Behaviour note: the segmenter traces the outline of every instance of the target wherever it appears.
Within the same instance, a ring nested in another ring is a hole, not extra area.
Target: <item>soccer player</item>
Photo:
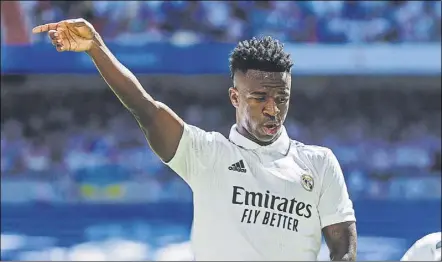
[[[231,54],[230,67],[233,85],[228,92],[232,104],[236,109],[236,124],[232,126],[228,139],[216,132],[207,132],[186,123],[169,108],[149,95],[132,73],[115,58],[91,24],[81,18],[36,26],[33,33],[47,32],[53,44],[58,51],[86,52],[91,58],[107,84],[137,120],[152,150],[169,166],[188,183],[193,192],[194,216],[192,235],[192,248],[196,260],[316,260],[321,244],[321,231],[330,250],[331,260],[350,261],[356,259],[356,247],[357,237],[354,211],[339,163],[331,150],[323,147],[306,145],[290,139],[283,125],[289,106],[291,87],[291,68],[293,64],[289,55],[284,52],[282,44],[270,37],[241,41]]]
[[[404,255],[401,259],[401,261],[441,261],[441,239],[442,233],[437,231],[436,233],[432,233],[425,236],[420,239],[413,244]]]

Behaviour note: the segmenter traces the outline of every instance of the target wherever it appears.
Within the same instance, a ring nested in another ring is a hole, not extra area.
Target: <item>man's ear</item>
[[[232,104],[235,108],[238,108],[239,106],[239,94],[238,90],[234,87],[230,87],[228,93],[229,91],[229,97]]]

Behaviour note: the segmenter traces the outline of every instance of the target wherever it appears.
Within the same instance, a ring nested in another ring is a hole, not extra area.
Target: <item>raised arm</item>
[[[90,56],[103,78],[124,105],[134,116],[138,122],[149,144],[153,150],[163,161],[168,162],[173,158],[179,144],[183,131],[184,122],[172,110],[165,105],[155,100],[149,95],[136,78],[125,66],[121,64],[106,46],[100,36],[95,30],[92,25],[83,19],[74,19],[38,26],[33,29],[33,33],[38,33],[47,32],[53,44],[59,52],[66,51],[85,52]]]
[[[125,106],[134,116],[138,122],[150,146],[163,161],[168,162],[174,155],[179,143],[183,130],[183,122],[172,110],[162,103],[154,100],[141,85],[137,79],[125,66],[120,63],[105,45],[97,33],[92,45],[87,52],[92,59],[100,73],[111,89]]]

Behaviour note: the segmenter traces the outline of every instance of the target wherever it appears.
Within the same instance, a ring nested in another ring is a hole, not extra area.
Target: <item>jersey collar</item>
[[[240,134],[237,130],[237,126],[235,123],[231,128],[229,136],[229,140],[235,144],[242,147],[246,149],[252,150],[275,151],[285,155],[288,151],[290,146],[290,139],[288,135],[284,126],[281,127],[281,135],[276,141],[271,144],[266,146],[262,146],[254,142]]]

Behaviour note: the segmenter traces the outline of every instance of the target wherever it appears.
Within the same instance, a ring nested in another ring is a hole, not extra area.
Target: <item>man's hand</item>
[[[93,44],[94,38],[96,36],[96,32],[94,28],[90,23],[83,19],[73,19],[69,20],[64,20],[57,23],[51,23],[37,26],[31,30],[34,33],[39,33],[48,32],[48,35],[52,43],[56,48],[58,52],[67,51],[71,51],[78,52],[89,51]]]

